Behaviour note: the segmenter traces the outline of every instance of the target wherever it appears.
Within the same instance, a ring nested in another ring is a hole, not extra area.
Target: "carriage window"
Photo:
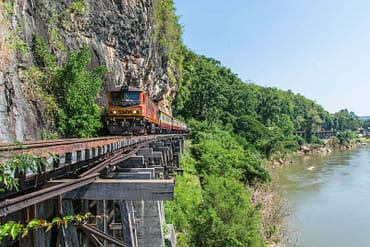
[[[140,101],[140,96],[139,92],[133,92],[127,91],[129,92],[125,92],[124,95],[124,100],[127,101]]]

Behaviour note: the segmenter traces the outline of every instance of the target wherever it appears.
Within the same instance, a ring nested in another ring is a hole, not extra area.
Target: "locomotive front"
[[[143,91],[137,88],[129,87],[121,87],[123,88],[111,90],[108,94],[108,103],[107,124],[108,130],[110,134],[120,135],[125,134],[144,134],[152,131],[158,122],[158,108]]]

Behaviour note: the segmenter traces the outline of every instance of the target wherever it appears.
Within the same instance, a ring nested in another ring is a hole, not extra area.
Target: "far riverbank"
[[[271,166],[274,167],[293,163],[292,162],[292,157],[298,156],[315,155],[325,155],[330,153],[336,150],[350,150],[361,147],[365,146],[370,145],[370,138],[363,138],[359,139],[355,139],[352,143],[344,145],[336,144],[332,144],[332,141],[330,139],[326,140],[324,144],[307,144],[301,145],[297,151],[292,152],[285,155],[273,158],[270,162]]]

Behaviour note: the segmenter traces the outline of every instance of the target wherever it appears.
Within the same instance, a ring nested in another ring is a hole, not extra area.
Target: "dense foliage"
[[[218,247],[229,246],[241,247],[246,246],[265,246],[264,242],[261,237],[260,220],[261,215],[256,207],[251,204],[247,188],[236,180],[226,177],[206,176],[203,181],[203,187],[202,200],[196,212],[197,216],[194,222],[194,231],[193,242],[197,244],[193,246],[205,247],[212,246]]]
[[[196,217],[196,211],[201,201],[201,189],[200,182],[195,169],[195,160],[191,156],[189,151],[187,150],[181,158],[181,166],[184,170],[184,175],[176,177],[175,196],[173,200],[165,202],[165,209],[166,221],[175,225],[177,238],[177,246],[183,247],[188,246],[192,246],[192,242],[191,238],[194,233],[193,223]],[[187,142],[185,146],[190,147],[191,143]]]
[[[46,111],[51,119],[55,119],[55,123],[61,135],[65,137],[90,137],[95,135],[98,129],[102,127],[101,118],[102,109],[94,102],[100,90],[102,83],[102,79],[106,71],[104,67],[99,67],[91,71],[86,70],[87,66],[91,59],[91,54],[89,49],[86,44],[83,44],[79,51],[71,51],[66,62],[58,66],[56,57],[50,53],[47,45],[44,39],[34,34],[33,39],[33,52],[38,68],[30,69],[26,80],[33,80],[34,87],[39,88],[37,92],[41,92],[41,97],[46,105]]]
[[[180,162],[185,171],[183,176],[176,176],[175,201],[169,201],[165,203],[166,221],[175,224],[179,246],[265,246],[262,236],[261,215],[257,206],[253,205],[250,200],[248,187],[242,182],[248,173],[249,178],[264,180],[268,179],[268,175],[264,170],[261,163],[255,158],[247,155],[242,157],[252,159],[250,163],[246,160],[237,161],[241,153],[229,152],[234,144],[237,151],[243,151],[241,146],[230,136],[223,140],[226,146],[232,145],[222,150],[222,144],[216,140],[221,140],[224,132],[213,126],[206,132],[199,130],[192,133],[194,140],[198,140],[199,144],[187,144],[188,149]],[[195,153],[206,157],[197,161]],[[206,168],[202,170],[202,164],[207,164]],[[207,162],[207,156],[218,156],[210,158]],[[259,175],[249,175],[251,171]],[[215,146],[209,140],[214,139]],[[210,166],[214,168],[214,171],[210,170]],[[231,164],[236,161],[237,165]],[[230,140],[230,144],[225,143]]]
[[[86,44],[84,44],[79,52],[71,52],[67,61],[64,66],[61,67],[56,74],[53,90],[57,100],[63,111],[60,111],[58,122],[64,136],[71,136],[88,137],[94,135],[97,130],[103,126],[100,121],[101,112],[101,108],[94,102],[100,90],[102,83],[102,77],[105,71],[104,67],[99,67],[92,71],[87,71],[86,68],[88,63],[91,59],[90,51]]]
[[[250,150],[244,148],[230,132],[221,129],[216,125],[209,125],[205,126],[205,123],[201,123],[194,121],[189,123],[192,130],[193,142],[191,150],[192,156],[195,160],[195,166],[197,173],[201,176],[206,176],[211,175],[215,177],[226,177],[235,179],[244,182],[265,181],[269,180],[269,176],[265,169],[263,168],[260,155]]]
[[[162,48],[174,49],[169,43],[176,44],[173,56],[181,59],[173,60],[181,63],[180,69],[183,78],[173,105],[175,115],[185,120],[191,130],[190,134],[191,146],[180,164],[185,168],[184,176],[177,176],[174,201],[167,202],[165,207],[167,222],[173,223],[177,232],[179,246],[264,246],[266,243],[263,237],[271,237],[272,229],[277,229],[273,222],[268,222],[266,226],[262,226],[259,205],[254,205],[251,201],[248,185],[270,181],[270,176],[265,168],[266,160],[282,157],[292,150],[297,150],[303,143],[324,143],[316,135],[323,130],[338,131],[338,137],[333,140],[339,144],[346,144],[354,136],[352,132],[362,124],[354,113],[343,110],[335,114],[330,114],[319,105],[299,94],[268,87],[263,87],[250,83],[246,83],[230,70],[214,59],[195,54],[176,41],[181,31],[173,14],[172,0],[156,0],[156,21]]]
[[[182,199],[170,203],[167,209],[168,221],[173,222],[180,231],[181,246],[265,246],[262,234],[271,237],[271,229],[276,229],[275,225],[270,225],[270,229],[262,229],[258,206],[251,204],[247,185],[269,181],[270,177],[264,166],[266,159],[278,158],[305,143],[324,143],[315,135],[321,130],[338,130],[338,136],[332,140],[344,146],[354,137],[353,131],[361,127],[361,122],[355,114],[346,110],[331,114],[324,110],[321,106],[299,94],[274,88],[263,87],[250,83],[246,83],[216,60],[198,55],[188,50],[184,50],[184,81],[178,92],[174,107],[175,114],[186,120],[191,130],[190,137],[192,144],[190,150],[191,158],[187,158],[182,164],[189,168],[188,163],[192,164],[192,174],[198,176],[201,182],[201,197],[196,193],[185,194],[186,188],[198,188],[196,183],[183,183],[184,178],[180,178],[174,196]],[[296,133],[303,133],[303,138]]]

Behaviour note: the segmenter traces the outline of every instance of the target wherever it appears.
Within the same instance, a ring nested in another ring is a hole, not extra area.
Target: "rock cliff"
[[[30,49],[32,42],[32,34],[36,34],[45,38],[50,45],[52,52],[57,55],[59,62],[65,61],[68,51],[78,49],[82,43],[87,43],[92,52],[91,68],[101,65],[107,66],[108,74],[98,100],[99,104],[106,106],[105,95],[106,91],[126,83],[146,90],[151,97],[160,102],[161,107],[171,112],[169,101],[173,98],[177,88],[176,76],[170,80],[168,73],[177,75],[175,70],[170,66],[169,59],[158,38],[158,30],[154,20],[156,0],[79,0],[75,1],[67,0],[15,0],[6,2],[0,2],[0,134],[0,141],[24,140],[39,139],[43,129],[48,127],[47,121],[43,117],[43,105],[27,93],[27,82],[22,75],[26,69],[36,65]]]

